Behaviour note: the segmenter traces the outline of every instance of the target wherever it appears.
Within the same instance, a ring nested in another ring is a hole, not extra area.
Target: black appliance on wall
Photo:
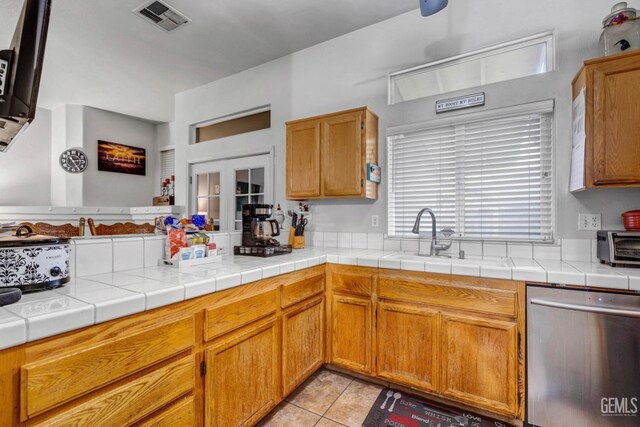
[[[51,4],[51,0],[25,0],[16,28],[10,48],[6,50],[0,50],[0,153],[5,152],[17,137],[35,117],[37,101],[49,23]]]

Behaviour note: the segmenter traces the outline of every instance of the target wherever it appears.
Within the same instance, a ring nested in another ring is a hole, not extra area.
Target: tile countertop
[[[613,268],[596,263],[518,258],[423,259],[398,252],[364,249],[310,248],[296,251],[292,254],[268,258],[225,256],[220,261],[179,270],[169,267],[153,267],[80,277],[55,290],[25,294],[19,302],[0,308],[0,349],[6,348],[122,317],[270,277],[326,263],[462,275],[533,282],[628,290],[640,292],[640,269]]]

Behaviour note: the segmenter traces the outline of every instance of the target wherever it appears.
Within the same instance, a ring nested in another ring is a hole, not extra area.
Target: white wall
[[[34,120],[7,152],[0,154],[0,206],[21,205],[48,205],[50,198],[50,185],[49,185],[51,170],[50,158],[51,154],[51,111],[46,109],[38,108]]]
[[[263,151],[272,145],[276,146],[276,202],[285,200],[285,121],[359,106],[368,105],[380,116],[380,163],[383,167],[383,180],[386,169],[386,153],[385,130],[387,126],[433,119],[435,98],[409,102],[399,106],[387,106],[387,74],[393,71],[550,30],[556,30],[557,71],[545,75],[483,88],[487,95],[487,109],[552,98],[556,101],[555,152],[556,237],[593,237],[590,233],[577,231],[577,214],[583,212],[603,213],[603,228],[621,228],[620,213],[640,206],[640,189],[596,190],[576,195],[568,194],[568,174],[571,139],[570,130],[571,81],[584,59],[599,56],[597,47],[602,18],[609,12],[611,4],[596,0],[542,0],[535,2],[520,0],[486,0],[450,2],[448,8],[433,17],[422,18],[417,10],[360,30],[212,83],[177,95],[173,136],[176,146],[178,204],[187,204],[188,163],[251,151]],[[386,232],[386,185],[383,181],[378,202],[346,200],[313,202],[315,230]],[[272,106],[272,129],[197,145],[189,145],[189,125],[266,104]],[[373,213],[381,216],[381,228],[370,228],[370,217]],[[639,0],[630,0],[632,6],[639,6]]]
[[[84,141],[83,148],[89,159],[89,166],[83,175],[83,206],[118,206],[123,207],[151,205],[155,189],[155,172],[158,159],[156,136],[156,124],[151,122],[111,112],[88,107],[84,107],[83,137]],[[146,176],[141,176],[110,172],[98,171],[97,160],[97,140],[102,140],[146,149]]]

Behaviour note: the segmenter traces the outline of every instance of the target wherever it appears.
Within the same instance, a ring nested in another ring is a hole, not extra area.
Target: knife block
[[[295,227],[291,226],[293,227],[290,227],[290,231],[288,240],[288,244],[293,246],[293,240],[295,236]]]
[[[305,245],[305,239],[304,235],[302,236],[294,236],[293,239],[292,247],[295,249],[304,249]]]

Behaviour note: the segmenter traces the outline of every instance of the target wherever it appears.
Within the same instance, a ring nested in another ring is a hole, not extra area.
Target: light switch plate
[[[582,231],[596,231],[601,229],[601,214],[579,214],[579,220],[578,229]]]

